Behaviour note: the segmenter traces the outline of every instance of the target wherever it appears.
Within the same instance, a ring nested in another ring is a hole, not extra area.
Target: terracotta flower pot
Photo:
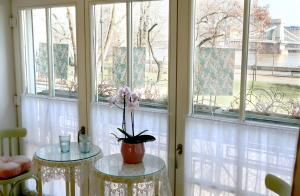
[[[124,163],[132,164],[136,164],[142,162],[143,160],[144,154],[145,152],[144,143],[132,144],[122,142],[121,148],[121,152],[123,159]]]

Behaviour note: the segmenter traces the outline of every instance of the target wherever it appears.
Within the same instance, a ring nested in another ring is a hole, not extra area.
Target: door
[[[152,142],[146,143],[146,152],[160,157],[167,163],[171,180],[173,186],[175,156],[174,151],[175,121],[176,65],[176,12],[177,2],[172,0],[150,1],[99,1],[86,2],[86,22],[89,26],[89,30],[86,35],[89,41],[86,46],[87,50],[90,55],[87,62],[88,68],[88,73],[91,77],[90,84],[91,88],[90,109],[90,128],[95,143],[99,144],[105,154],[118,153],[120,148],[119,144],[116,140],[110,133],[116,133],[117,128],[121,127],[122,119],[122,112],[117,108],[110,108],[107,101],[109,97],[114,95],[118,92],[118,88],[127,85],[140,96],[140,108],[134,113],[135,121],[135,130],[138,132],[145,130],[156,137],[156,141]]]
[[[266,194],[263,184],[264,173],[280,171],[282,176],[288,180],[292,166],[295,133],[292,126],[298,125],[299,97],[292,89],[297,89],[299,82],[294,68],[282,68],[275,70],[275,63],[282,65],[282,60],[286,59],[293,64],[296,60],[298,33],[297,23],[287,27],[272,18],[266,5],[258,1],[251,1],[188,0],[120,0],[116,1],[104,0],[49,0],[45,1],[31,0],[14,0],[14,14],[17,24],[14,28],[15,42],[17,94],[21,101],[19,108],[20,124],[33,131],[29,132],[27,141],[29,154],[46,139],[47,144],[56,142],[60,133],[69,132],[75,141],[77,131],[80,126],[85,126],[93,137],[94,143],[100,146],[106,154],[119,152],[119,145],[110,133],[114,133],[117,127],[121,127],[121,112],[116,108],[108,107],[107,99],[117,91],[120,86],[127,85],[141,96],[140,107],[135,116],[137,132],[146,129],[156,137],[156,141],[146,145],[146,152],[159,156],[167,162],[172,191],[177,195],[229,195],[251,193]],[[260,70],[251,64],[265,63],[266,58],[273,67],[259,66],[267,70]],[[273,160],[283,160],[276,162],[276,167],[265,167],[274,164]],[[286,138],[281,142],[279,147],[273,143]],[[282,50],[282,54],[276,54],[276,48]],[[274,86],[279,87],[280,91],[274,91]],[[273,114],[281,117],[274,119]],[[292,125],[291,129],[283,125]],[[248,99],[255,97],[254,102]]]
[[[31,157],[38,148],[44,145],[58,143],[59,135],[66,134],[71,135],[71,141],[77,141],[77,132],[80,126],[86,126],[85,82],[84,45],[84,41],[78,39],[83,33],[82,29],[78,29],[78,24],[82,22],[80,7],[78,3],[53,2],[53,4],[43,4],[43,2],[31,1],[20,2],[14,0],[14,15],[18,25],[14,25],[15,43],[16,65],[17,93],[20,100],[20,104],[18,108],[19,114],[19,125],[27,128],[27,135],[25,141],[24,153]],[[65,190],[60,181],[56,181],[53,183],[49,183],[44,189],[47,193],[55,195],[60,195],[59,189]]]
[[[147,129],[156,137],[156,141],[146,145],[146,152],[156,155],[164,159],[168,167],[172,187],[173,187],[175,167],[175,126],[176,76],[176,60],[177,0],[145,1],[83,1],[53,0],[42,2],[33,0],[23,1],[15,0],[14,5],[14,12],[18,25],[14,27],[16,62],[16,77],[18,81],[18,95],[22,101],[19,108],[20,124],[30,130],[27,142],[27,154],[31,154],[41,145],[47,143],[58,143],[58,135],[64,133],[71,134],[72,141],[76,141],[76,134],[81,126],[85,126],[93,138],[95,144],[99,145],[106,154],[119,152],[119,147],[117,142],[110,132],[114,132],[121,124],[120,111],[108,107],[107,98],[115,93],[120,86],[127,85],[140,95],[141,101],[140,107],[135,116],[135,130],[140,131]],[[52,189],[48,192],[55,194]]]
[[[289,17],[290,13],[296,14],[298,10],[285,7],[282,2],[250,1],[189,0],[191,1],[178,0],[178,7],[177,99],[176,106],[176,132],[177,160],[175,195],[273,195],[266,188],[264,182],[267,173],[273,173],[290,183],[292,176],[298,132],[299,120],[297,116],[299,97],[297,89],[291,93],[288,89],[299,88],[299,81],[279,67],[289,64],[290,69],[295,70],[293,59],[299,56],[295,52],[299,38],[295,17]],[[296,1],[289,1],[289,5],[297,5]],[[285,85],[291,86],[285,89]],[[286,43],[284,48],[282,42]]]

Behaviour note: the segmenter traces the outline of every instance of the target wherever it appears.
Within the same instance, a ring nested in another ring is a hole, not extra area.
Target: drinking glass
[[[70,137],[72,136],[68,135],[63,135],[59,136],[59,137],[61,152],[65,153],[70,151]]]
[[[79,144],[80,152],[82,153],[86,153],[90,152],[91,144],[91,138],[87,135],[80,135],[79,138]]]

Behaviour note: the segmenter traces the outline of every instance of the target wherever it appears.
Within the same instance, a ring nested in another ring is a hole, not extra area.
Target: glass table
[[[166,166],[163,160],[156,156],[145,154],[143,162],[138,164],[124,164],[121,154],[114,154],[112,155],[106,156],[99,160],[95,164],[95,176],[98,181],[96,186],[98,190],[94,190],[96,193],[96,195],[126,195],[130,196],[143,195],[160,195],[165,196],[170,195],[170,189],[166,170]]]
[[[81,195],[88,195],[89,178],[91,169],[96,160],[100,159],[103,155],[101,150],[97,145],[92,145],[90,152],[86,153],[81,153],[79,149],[79,143],[70,143],[70,151],[66,153],[61,152],[59,144],[46,146],[38,150],[33,157],[34,171],[39,180],[38,186],[39,190],[39,196],[43,195],[42,194],[42,186],[43,182],[47,182],[53,179],[57,179],[61,178],[65,179],[66,185],[66,195],[75,196],[75,182],[80,186]]]

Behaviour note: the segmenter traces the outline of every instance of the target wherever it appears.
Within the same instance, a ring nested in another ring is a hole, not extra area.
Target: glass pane
[[[109,4],[97,5],[93,6],[94,10],[94,16],[93,20],[94,26],[94,55],[93,60],[95,65],[96,71],[95,75],[96,83],[96,88],[97,100],[101,100],[101,97],[106,97],[114,94],[117,89],[127,83],[127,43],[126,20],[126,3],[118,3],[116,4]]]
[[[243,1],[237,0],[196,0],[194,8],[195,12],[193,24],[194,26],[194,40],[193,85],[193,101],[194,113],[209,112],[213,115],[224,114],[234,115],[239,106],[240,83],[241,61],[241,49],[242,31]]]
[[[169,5],[168,0],[162,1],[150,1],[136,2],[132,3],[132,28],[133,33],[132,37],[133,47],[132,61],[133,65],[133,71],[132,75],[133,81],[133,89],[140,94],[142,99],[152,105],[165,106],[167,105],[168,89],[168,49]]]
[[[52,43],[52,57],[53,68],[55,96],[62,97],[73,98],[77,98],[78,86],[78,81],[77,77],[78,73],[77,57],[76,36],[76,18],[75,7],[61,7],[57,8],[51,8],[51,21]]]
[[[26,10],[22,11],[22,28],[23,36],[24,52],[23,50],[26,72],[26,83],[27,93],[32,94],[39,94],[48,95],[49,80],[48,73],[48,58],[46,24],[46,13],[45,9],[33,9],[31,10]]]
[[[246,106],[247,113],[250,118],[254,116],[265,120],[276,120],[290,122],[296,122],[300,123],[300,69],[299,65],[300,59],[300,14],[298,10],[300,4],[298,0],[277,1],[265,0],[252,1],[251,10],[251,20],[249,45],[248,76],[248,84]]]

